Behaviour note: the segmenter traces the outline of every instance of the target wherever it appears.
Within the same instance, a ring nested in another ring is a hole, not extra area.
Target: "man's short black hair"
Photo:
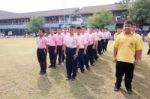
[[[127,19],[124,23],[124,24],[128,24],[132,25],[132,22],[128,20]]]
[[[71,27],[70,25],[70,28],[74,28],[76,27],[72,25]]]
[[[75,28],[80,30],[82,28],[80,27]]]
[[[39,30],[43,32],[44,34],[45,32],[44,28],[40,28]]]

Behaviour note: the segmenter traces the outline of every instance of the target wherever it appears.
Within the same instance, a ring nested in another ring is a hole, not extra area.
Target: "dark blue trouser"
[[[85,68],[89,68],[88,59],[89,61],[88,54],[88,49],[87,47],[86,54],[84,54],[84,65],[87,67]]]
[[[57,46],[57,49],[58,61],[60,65],[62,61],[62,46]]]
[[[55,46],[48,46],[49,55],[51,66],[54,67],[56,66],[56,57],[55,50]]]
[[[94,62],[94,54],[93,45],[94,44],[88,46],[88,54],[87,52],[88,56],[88,63],[89,61],[92,66]]]
[[[71,78],[71,77],[75,78],[77,74],[77,59],[74,59],[73,55],[74,57],[76,50],[76,48],[70,48],[66,47],[66,66],[67,74],[67,78]]]
[[[84,49],[79,49],[78,58],[77,57],[78,65],[82,71],[83,69],[84,71]]]
[[[98,41],[98,53],[101,54],[102,52],[102,41]]]
[[[46,72],[46,67],[47,69],[46,62],[46,49],[39,49],[38,47],[37,52],[37,56],[39,64],[40,64],[41,72]]]

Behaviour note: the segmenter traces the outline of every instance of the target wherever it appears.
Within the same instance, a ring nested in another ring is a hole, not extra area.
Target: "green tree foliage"
[[[112,23],[113,21],[113,16],[112,12],[104,8],[100,8],[100,9],[96,11],[93,15],[94,16],[89,17],[87,21],[87,26],[90,27],[94,26],[103,28],[105,25],[108,25]]]
[[[37,16],[33,16],[30,18],[30,22],[28,22],[27,27],[28,27],[28,31],[33,32],[37,32],[39,28],[43,28],[44,24],[44,18],[42,17]]]
[[[129,16],[131,20],[141,25],[141,26],[145,23],[150,23],[150,0],[136,0],[132,5],[132,6],[129,10]]]

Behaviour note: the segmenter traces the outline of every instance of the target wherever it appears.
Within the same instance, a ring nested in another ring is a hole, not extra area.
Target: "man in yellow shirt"
[[[114,62],[116,62],[116,81],[114,89],[114,91],[119,91],[119,90],[121,86],[122,77],[125,73],[125,86],[129,95],[130,94],[132,93],[132,87],[131,83],[132,83],[134,69],[134,65],[140,60],[140,55],[138,54],[141,49],[142,51],[142,43],[141,45],[140,41],[139,37],[138,37],[132,33],[131,29],[132,27],[132,22],[128,21],[125,21],[124,23],[123,32],[124,33],[122,33],[118,36],[117,37],[114,43],[114,52],[113,54]]]
[[[147,35],[147,39],[149,47],[149,49],[147,55],[149,55],[150,53],[150,31]]]

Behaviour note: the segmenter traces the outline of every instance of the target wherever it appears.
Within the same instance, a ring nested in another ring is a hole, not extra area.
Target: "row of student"
[[[101,54],[105,51],[107,50],[108,39],[109,40],[111,36],[111,33],[107,30],[101,30],[97,28],[90,28],[89,30],[85,30],[87,29],[83,27],[75,27],[71,26],[69,29],[65,28],[64,28],[63,32],[61,29],[57,29],[57,32],[55,29],[51,29],[49,30],[50,34],[46,38],[44,34],[45,34],[44,29],[39,29],[38,33],[39,35],[39,37],[37,39],[37,54],[38,60],[40,64],[41,68],[41,74],[45,74],[46,72],[47,65],[46,58],[47,52],[49,53],[49,57],[51,65],[48,67],[52,68],[56,68],[56,61],[58,55],[58,64],[59,64],[66,59],[66,65],[67,75],[67,79],[74,79],[76,78],[77,68],[79,67],[82,73],[84,73],[84,69],[90,70],[89,64],[90,62],[90,65],[94,66],[94,60],[97,60],[98,58],[98,53]]]

